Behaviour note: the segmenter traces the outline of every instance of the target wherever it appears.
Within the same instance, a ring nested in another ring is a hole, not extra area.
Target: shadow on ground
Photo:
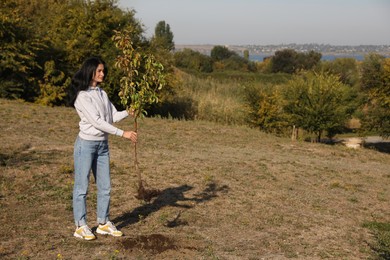
[[[113,222],[116,223],[118,228],[122,228],[134,224],[147,217],[152,213],[156,212],[160,209],[167,206],[182,208],[183,210],[192,208],[196,204],[208,201],[216,197],[218,197],[218,193],[225,193],[229,191],[229,187],[225,185],[219,187],[214,183],[209,183],[205,189],[201,192],[197,194],[192,197],[186,197],[184,193],[193,189],[193,187],[186,184],[177,187],[164,189],[153,201],[152,203],[148,203],[136,208],[129,212],[124,213],[123,215],[113,219]],[[179,220],[180,212],[175,219],[167,222],[166,227],[173,227],[187,223]],[[196,203],[192,205],[180,204],[178,202],[184,202],[189,201]]]
[[[363,144],[363,147],[366,148],[373,149],[380,152],[385,153],[390,153],[390,142],[379,142],[375,143],[367,143]]]
[[[180,219],[182,211],[190,209],[196,206],[197,204],[209,201],[219,196],[219,193],[228,193],[229,187],[225,185],[219,187],[214,183],[209,183],[203,191],[192,196],[194,197],[186,197],[185,193],[193,189],[193,187],[188,185],[183,185],[176,187],[162,190],[152,203],[148,203],[136,208],[132,211],[125,213],[112,221],[117,224],[118,229],[138,222],[147,217],[152,213],[157,211],[166,206],[177,207],[181,209],[174,219],[167,221],[164,225],[169,228],[173,228],[182,225],[188,225],[188,223]],[[159,254],[168,250],[182,250],[199,251],[206,246],[200,244],[188,243],[160,234],[150,234],[148,235],[142,235],[131,237],[124,237],[124,239],[119,240],[122,248],[127,251],[140,253],[150,255],[154,255]],[[185,204],[181,204],[179,203],[188,201],[192,202],[191,205]]]

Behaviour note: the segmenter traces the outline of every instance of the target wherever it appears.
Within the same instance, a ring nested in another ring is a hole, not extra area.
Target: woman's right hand
[[[134,143],[138,142],[137,141],[137,133],[133,131],[124,131],[123,136],[125,138],[130,140]]]

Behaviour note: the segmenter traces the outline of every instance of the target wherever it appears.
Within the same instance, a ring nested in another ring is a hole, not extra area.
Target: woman
[[[108,139],[109,134],[120,136],[135,142],[137,141],[137,134],[132,131],[124,131],[112,125],[113,122],[117,122],[125,118],[130,114],[126,111],[118,111],[109,100],[106,92],[99,87],[107,73],[107,69],[103,60],[95,57],[91,57],[84,62],[80,70],[76,72],[72,80],[72,84],[77,92],[74,106],[80,118],[79,127],[80,130],[74,146],[74,167],[75,175],[73,195],[73,209],[76,228],[73,236],[87,240],[92,240],[96,238],[87,224],[86,197],[87,197],[90,171],[92,170],[97,186],[97,216],[98,226],[96,232],[100,234],[106,234],[114,236],[123,236],[122,232],[116,229],[113,223],[109,221],[110,192],[111,188],[110,177],[110,169]]]

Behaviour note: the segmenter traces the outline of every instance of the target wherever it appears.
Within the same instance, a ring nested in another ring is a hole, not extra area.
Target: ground
[[[375,236],[364,224],[372,222],[390,223],[390,154],[372,149],[350,149],[341,145],[328,145],[296,141],[265,134],[257,130],[242,126],[225,126],[206,122],[148,118],[140,121],[138,155],[140,170],[147,188],[159,189],[161,193],[149,202],[136,200],[137,176],[134,167],[133,145],[124,138],[110,136],[112,179],[111,219],[126,236],[119,238],[98,235],[95,241],[83,241],[73,237],[74,228],[71,203],[73,183],[73,146],[78,130],[78,118],[74,109],[61,107],[51,108],[15,101],[0,100],[0,123],[2,144],[0,150],[0,218],[2,225],[0,255],[1,259],[374,259]],[[88,224],[96,230],[96,188],[92,177],[88,202]],[[127,118],[117,125],[124,129],[131,129],[132,121]]]

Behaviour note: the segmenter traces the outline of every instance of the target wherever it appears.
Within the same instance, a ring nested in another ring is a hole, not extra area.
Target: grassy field
[[[138,157],[141,172],[149,187],[161,189],[162,193],[148,204],[135,198],[137,178],[133,165],[133,145],[124,139],[110,136],[112,171],[112,187],[111,219],[126,235],[120,238],[98,236],[97,240],[86,242],[73,237],[74,228],[71,204],[73,181],[73,144],[78,132],[78,116],[72,108],[53,108],[13,101],[0,100],[0,132],[2,143],[0,147],[0,217],[2,228],[0,234],[0,258],[5,259],[376,259],[380,241],[375,227],[390,224],[390,155],[369,149],[352,150],[342,146],[296,142],[264,134],[248,127],[226,126],[200,121],[181,121],[165,119],[146,119],[140,122]],[[88,202],[89,225],[96,229],[96,188],[92,180]],[[127,119],[119,124],[120,128],[131,129],[131,120]]]
[[[176,71],[178,86],[176,89],[178,97],[182,98],[182,100],[191,99],[192,103],[190,107],[187,103],[187,110],[192,111],[196,119],[204,121],[208,121],[231,125],[247,125],[251,119],[250,114],[254,108],[251,105],[248,96],[253,96],[255,91],[256,95],[262,89],[270,85],[275,86],[286,83],[291,77],[291,75],[279,74],[270,74],[252,73],[234,72],[234,71],[209,74],[193,74],[180,71]],[[180,109],[175,110],[180,112]]]

